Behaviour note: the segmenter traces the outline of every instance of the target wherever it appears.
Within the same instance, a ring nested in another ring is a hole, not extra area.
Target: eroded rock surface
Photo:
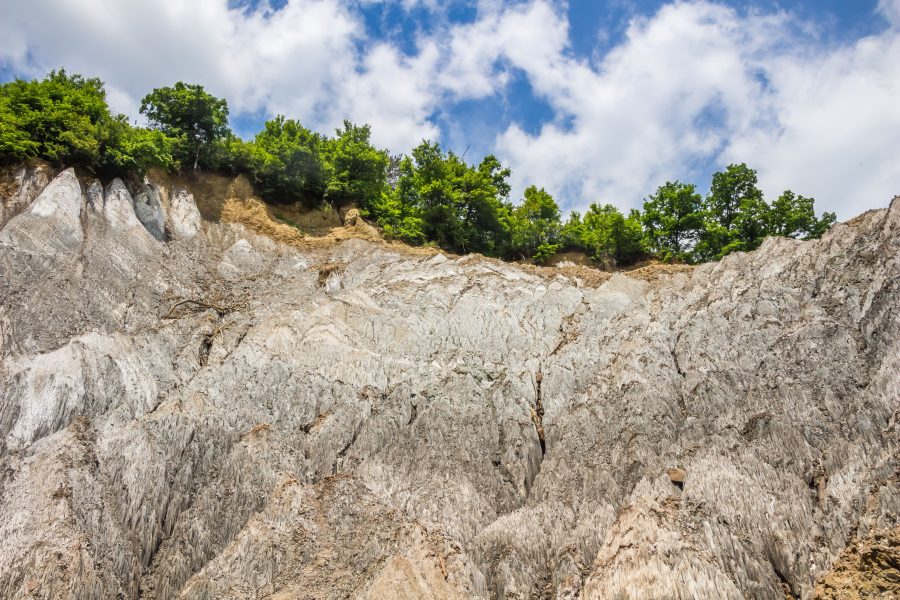
[[[760,250],[647,282],[618,274],[597,288],[549,270],[545,275],[473,256],[458,258],[404,254],[374,242],[352,239],[319,249],[297,250],[231,224],[200,223],[189,192],[167,189],[169,242],[155,241],[136,215],[126,186],[113,182],[102,197],[65,171],[0,232],[0,598],[761,598],[812,598],[854,545],[899,525],[898,440],[900,397],[900,201],[836,227],[820,241],[768,240]]]

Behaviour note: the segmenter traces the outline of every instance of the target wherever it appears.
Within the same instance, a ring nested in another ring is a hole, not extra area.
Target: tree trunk
[[[195,162],[193,168],[194,171],[196,172],[198,168],[199,155],[200,153],[201,145],[198,144],[197,152],[195,158]]]

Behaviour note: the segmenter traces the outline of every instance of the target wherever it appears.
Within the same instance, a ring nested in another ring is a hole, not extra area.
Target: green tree
[[[560,230],[560,246],[566,249],[587,251],[584,246],[585,230],[579,211],[571,211],[567,220],[562,226]]]
[[[141,173],[153,165],[168,170],[175,166],[174,151],[175,140],[160,131],[130,126],[125,115],[119,115],[109,121],[104,128],[103,152],[96,164],[96,170],[107,175],[119,175],[130,172]]]
[[[758,180],[756,171],[743,163],[727,165],[725,171],[713,173],[711,187],[706,200],[706,207],[712,219],[725,228],[731,230],[741,210],[742,202],[749,199],[754,200],[762,200],[763,196],[757,185]]]
[[[493,155],[489,155],[476,167],[463,164],[461,169],[457,169],[454,187],[457,191],[456,199],[461,216],[464,245],[471,251],[497,256],[504,254],[509,244],[509,209],[503,199],[508,196],[510,189],[507,179],[510,174],[509,169],[504,168]]]
[[[103,151],[102,142],[104,131],[111,119],[102,82],[95,78],[86,79],[79,75],[69,75],[63,70],[53,71],[42,81],[17,80],[0,85],[0,156],[7,163],[38,156],[58,164],[81,164],[91,168],[98,162]]]
[[[704,202],[705,227],[694,253],[695,260],[705,260],[718,259],[733,251],[749,251],[757,248],[768,233],[768,207],[758,186],[757,172],[742,163],[728,165],[724,171],[715,173],[712,178],[711,189]]]
[[[490,183],[494,188],[496,197],[501,200],[508,200],[511,191],[511,187],[508,180],[511,175],[511,170],[501,164],[494,154],[489,154],[483,158],[482,162],[478,166],[478,171],[489,179]]]
[[[396,165],[396,182],[394,186],[383,191],[380,197],[368,210],[364,216],[372,217],[382,227],[385,237],[392,239],[397,239],[412,244],[421,244],[426,241],[425,226],[418,203],[418,193],[415,187],[415,169],[412,159],[408,157],[397,158]]]
[[[116,175],[131,171],[141,172],[150,166],[173,167],[172,140],[160,132],[133,127],[124,115],[113,115],[109,109],[103,84],[99,79],[67,74],[64,70],[53,71],[43,80],[26,81],[20,80],[0,84],[0,161],[8,163],[39,156],[58,165],[76,164],[91,171]]]
[[[326,197],[339,203],[354,202],[362,209],[368,209],[372,203],[380,198],[387,185],[387,170],[389,163],[389,157],[386,151],[376,149],[370,142],[371,131],[369,125],[357,126],[345,120],[342,129],[337,129],[335,139],[324,140],[323,149],[326,184]]]
[[[608,266],[633,264],[643,253],[643,231],[639,211],[633,210],[627,218],[615,206],[608,204],[601,206],[592,203],[583,220],[581,245],[583,249],[591,255],[594,260]]]
[[[506,199],[509,193],[508,179],[510,172],[493,155],[488,155],[477,166],[468,164],[452,152],[446,152],[436,143],[424,141],[408,156],[394,163],[391,177],[394,183],[391,189],[383,193],[369,212],[389,236],[407,240],[425,240],[435,242],[441,247],[454,252],[479,252],[495,256],[504,255],[509,249],[510,208]]]
[[[438,144],[424,141],[412,151],[412,188],[416,205],[420,208],[426,237],[434,241],[443,248],[456,252],[466,252],[466,242],[459,204],[459,191],[454,187],[455,179],[465,170],[465,166],[454,154],[446,155]]]
[[[532,185],[525,190],[523,202],[513,209],[511,216],[511,251],[517,255],[524,257],[529,257],[535,254],[539,247],[544,246],[544,255],[549,250],[548,246],[558,246],[560,241],[561,217],[560,210],[552,195],[543,189]]]
[[[178,159],[183,162],[193,159],[194,171],[198,168],[202,151],[230,133],[227,120],[228,114],[227,102],[223,99],[219,99],[206,92],[203,86],[178,82],[172,87],[156,88],[141,101],[140,113],[146,115],[152,127],[161,131],[167,136],[178,139]]]
[[[252,176],[261,195],[271,202],[282,203],[302,202],[308,206],[314,206],[322,202],[326,188],[326,175],[320,151],[322,140],[319,135],[305,128],[298,121],[279,116],[266,122],[264,128],[245,149]]]
[[[836,220],[836,214],[826,211],[820,219],[815,216],[814,199],[795,194],[787,189],[777,200],[773,202],[768,214],[768,231],[772,235],[803,239],[805,240],[818,238],[833,225]]]
[[[664,183],[644,204],[641,219],[644,229],[645,241],[649,250],[663,260],[671,260],[688,261],[692,259],[691,253],[704,227],[701,195],[697,193],[694,185],[681,183],[677,181]]]

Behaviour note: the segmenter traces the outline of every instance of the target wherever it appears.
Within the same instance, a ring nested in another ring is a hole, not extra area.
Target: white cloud
[[[433,73],[440,53],[434,44],[427,44],[416,57],[405,58],[394,48],[385,44],[376,44],[366,57],[361,73],[351,73],[340,85],[340,93],[335,95],[330,120],[337,120],[345,117],[357,122],[372,124],[373,142],[384,147],[406,152],[423,139],[437,139],[441,132],[429,119],[431,108],[440,102],[440,91],[434,83]]]
[[[814,56],[772,56],[765,66],[772,82],[766,99],[777,120],[770,127],[746,128],[734,134],[722,155],[724,159],[752,162],[759,170],[761,183],[768,194],[776,195],[786,188],[815,197],[821,208],[836,211],[841,219],[851,217],[865,209],[886,205],[894,195],[900,195],[900,161],[896,158],[900,137],[900,36],[891,33],[861,40],[850,46]]]
[[[879,0],[877,10],[895,27],[900,27],[900,0]]]
[[[595,69],[585,61],[551,54],[542,59],[516,62],[530,76],[533,87],[557,109],[557,114],[569,117],[569,127],[559,122],[546,125],[538,135],[528,135],[515,125],[501,135],[498,143],[502,154],[509,158],[524,183],[542,183],[569,198],[573,205],[581,207],[592,201],[634,204],[657,183],[685,176],[693,160],[714,153],[723,141],[724,128],[742,127],[756,117],[756,108],[751,99],[760,93],[759,85],[752,76],[750,58],[757,29],[736,21],[731,10],[708,4],[682,4],[666,7],[654,19],[633,22],[623,44],[612,50]],[[700,126],[697,120],[712,109],[725,118],[722,125]]]
[[[894,30],[844,47],[819,48],[814,39],[798,40],[796,31],[809,33],[810,27],[786,13],[742,15],[729,8],[708,2],[685,2],[664,6],[653,18],[633,20],[624,42],[607,54],[597,66],[566,55],[564,43],[520,60],[516,44],[501,44],[501,52],[528,75],[534,89],[554,107],[558,119],[531,136],[515,123],[498,137],[499,154],[512,165],[517,191],[531,183],[548,186],[568,207],[582,209],[592,201],[611,202],[623,207],[640,205],[641,199],[666,180],[693,178],[696,164],[746,162],[758,169],[762,187],[772,198],[786,188],[817,197],[819,209],[835,211],[846,219],[867,208],[885,205],[894,194],[900,194],[900,162],[894,157],[900,136],[900,38]],[[553,32],[562,29],[561,22],[542,16]]]
[[[435,95],[426,92],[431,76],[421,68],[434,61],[426,52],[408,61],[390,48],[378,45],[360,57],[357,44],[368,44],[359,18],[338,0],[291,0],[279,11],[230,10],[224,0],[136,0],[125,2],[110,0],[53,1],[11,0],[0,5],[0,59],[17,71],[37,76],[59,66],[106,80],[112,107],[136,117],[141,97],[151,89],[180,80],[203,83],[211,93],[228,99],[232,114],[262,110],[266,114],[284,113],[325,132],[340,124],[343,116],[371,121],[377,134],[396,151],[405,150],[424,137],[438,134],[426,118]]]
[[[561,58],[568,44],[568,23],[546,2],[538,1],[502,9],[494,4],[483,7],[479,19],[471,24],[454,26],[449,32],[448,60],[441,74],[443,86],[460,99],[490,96],[505,86],[509,79],[505,71],[508,67],[525,68],[531,74],[548,73]]]

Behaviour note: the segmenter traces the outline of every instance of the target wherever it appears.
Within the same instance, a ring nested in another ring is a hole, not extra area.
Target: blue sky
[[[665,180],[681,179],[707,188],[711,173],[732,162],[745,162],[758,169],[763,190],[772,198],[785,188],[816,197],[819,206],[847,219],[866,208],[885,206],[900,189],[900,162],[895,159],[900,130],[900,0],[694,0],[690,1],[432,0],[135,0],[125,3],[114,0],[7,0],[0,8],[0,79],[41,76],[55,66],[104,79],[112,106],[136,119],[140,98],[151,88],[181,80],[200,83],[230,102],[234,130],[248,138],[272,115],[283,113],[325,133],[345,119],[372,123],[375,141],[395,153],[406,152],[423,138],[435,139],[474,162],[489,151],[513,168],[514,195],[532,183],[548,188],[566,209],[583,209],[591,202],[610,202],[625,209],[637,206]]]

